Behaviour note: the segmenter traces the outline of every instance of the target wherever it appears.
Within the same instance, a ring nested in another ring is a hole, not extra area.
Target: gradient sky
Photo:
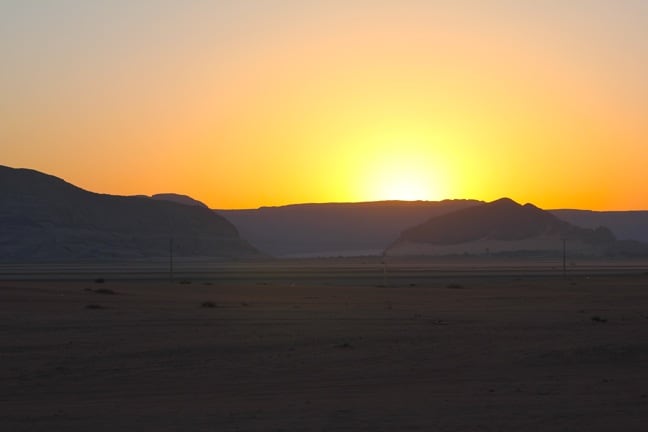
[[[125,195],[170,192],[189,194],[215,208],[245,208],[303,202],[462,198],[490,200],[505,196],[547,208],[648,209],[648,7],[648,0],[534,0],[372,1],[244,0],[220,1],[108,0],[0,0],[0,164],[42,170],[92,191]]]

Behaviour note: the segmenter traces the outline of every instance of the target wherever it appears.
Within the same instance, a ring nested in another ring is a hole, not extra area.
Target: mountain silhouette
[[[348,203],[301,204],[245,210],[215,210],[237,226],[243,236],[262,251],[277,256],[310,256],[379,255],[387,245],[393,242],[404,228],[423,222],[433,216],[476,205],[482,202],[471,200],[445,200],[440,202],[428,201],[391,201]]]
[[[572,250],[585,255],[598,255],[607,253],[615,248],[617,244],[615,237],[609,229],[602,227],[591,229],[578,227],[560,219],[554,215],[531,204],[520,205],[507,197],[495,201],[459,210],[432,218],[426,222],[403,231],[398,241],[388,248],[388,254],[446,254],[469,253],[494,253],[518,251],[555,251],[562,248],[562,238],[568,241]]]
[[[191,197],[186,195],[171,193],[163,193],[157,194],[151,196],[152,199],[157,200],[169,201],[185,205],[201,207],[208,208],[208,206],[202,202]]]
[[[258,256],[258,251],[241,239],[236,228],[224,218],[205,208],[143,197],[129,197],[98,194],[83,190],[59,178],[32,170],[0,166],[0,261],[24,261],[37,260],[46,261],[141,258],[165,256],[169,255],[169,239],[173,238],[174,254],[179,257],[209,257],[221,259],[237,259]]]
[[[599,211],[582,210],[560,209],[549,211],[561,219],[576,225],[588,228],[594,228],[598,226],[606,226],[613,232],[618,239],[627,240],[635,240],[644,242],[648,242],[648,211]]]

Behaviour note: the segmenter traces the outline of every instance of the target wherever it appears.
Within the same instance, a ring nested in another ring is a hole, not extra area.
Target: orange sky
[[[303,202],[462,198],[490,200],[505,196],[547,208],[648,209],[648,168],[648,2],[637,0],[512,1],[332,1],[261,0],[245,2],[99,1],[30,2],[17,0],[0,3],[0,92],[0,164],[41,170],[93,191],[117,194],[185,193],[215,208],[243,208]]]

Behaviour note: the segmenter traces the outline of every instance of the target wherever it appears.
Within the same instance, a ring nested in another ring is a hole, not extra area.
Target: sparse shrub
[[[95,310],[100,309],[104,309],[104,307],[100,305],[96,304],[89,304],[84,307],[87,309],[93,309]]]
[[[191,284],[191,280],[182,280],[178,282],[180,283],[178,284],[185,285]]]
[[[341,344],[335,345],[335,348],[345,349],[349,349],[354,347],[350,344],[346,342]]]
[[[94,282],[100,284],[101,284],[105,283],[105,279],[103,278],[98,278],[94,279]]]
[[[449,289],[463,289],[464,287],[463,285],[456,283],[451,283],[446,286]]]
[[[591,319],[594,322],[602,323],[606,323],[608,320],[605,318],[598,316],[592,316]]]
[[[448,322],[440,319],[435,320],[431,321],[431,324],[436,325],[448,325]]]
[[[216,304],[214,302],[210,301],[204,301],[201,305],[201,307],[206,308],[215,308],[216,306]]]
[[[95,289],[94,292],[98,294],[111,295],[116,295],[116,292],[111,289],[103,288],[99,288],[101,289]]]

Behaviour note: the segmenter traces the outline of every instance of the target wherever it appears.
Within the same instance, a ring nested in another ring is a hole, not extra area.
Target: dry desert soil
[[[222,278],[217,272],[177,275],[174,281],[105,272],[103,283],[85,273],[73,277],[42,275],[37,278],[6,276],[0,283],[0,429],[4,431],[611,431],[648,431],[648,274],[640,268],[589,268],[565,277],[553,270],[515,268],[439,271],[390,268],[387,278],[372,266],[291,265],[273,274],[274,263],[266,267],[242,266]]]

